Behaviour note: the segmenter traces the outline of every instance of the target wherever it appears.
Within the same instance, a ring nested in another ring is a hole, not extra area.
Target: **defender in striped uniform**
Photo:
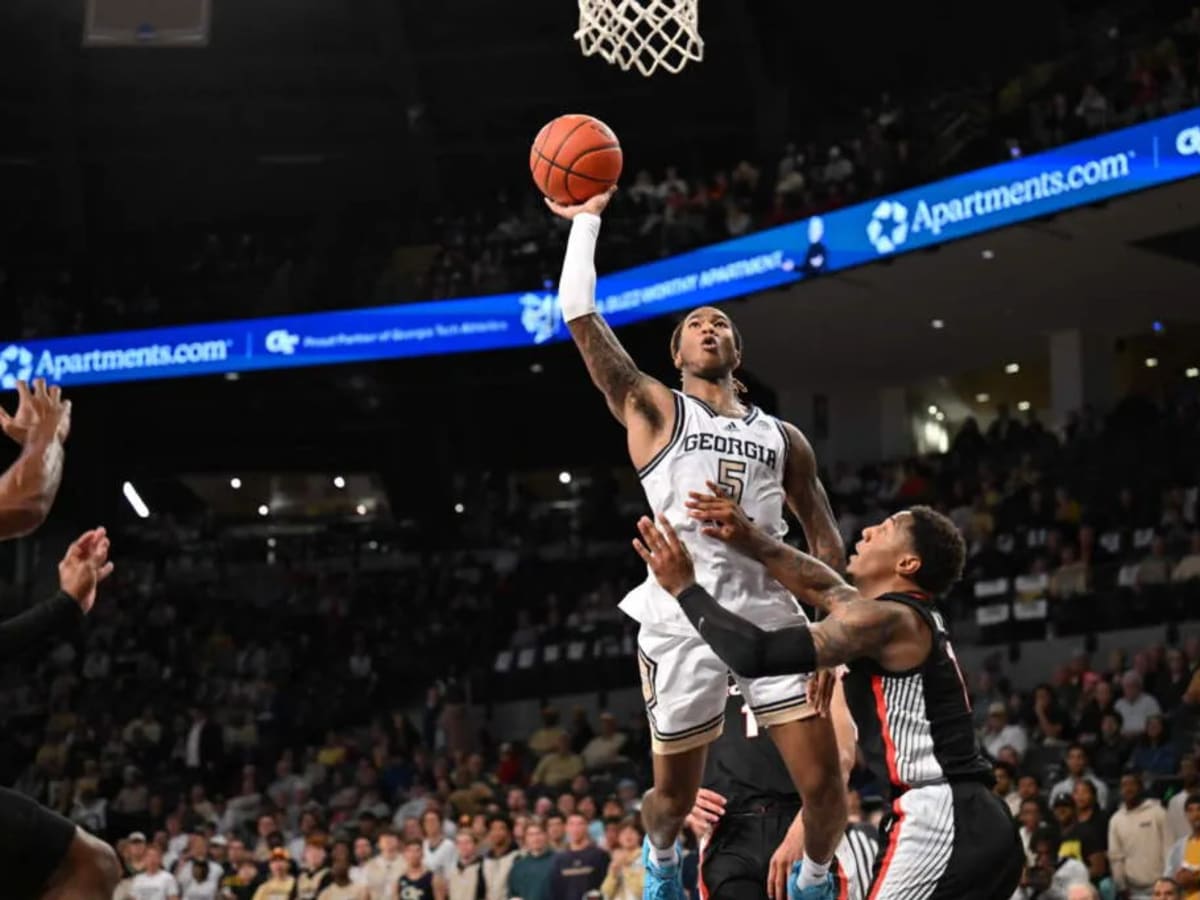
[[[638,524],[644,541],[636,546],[664,588],[674,594],[700,634],[736,672],[755,677],[847,664],[846,694],[868,763],[890,790],[891,810],[884,827],[885,849],[868,900],[1007,900],[1018,884],[1025,856],[1007,806],[990,791],[993,776],[974,735],[969,697],[941,616],[932,602],[960,577],[966,549],[951,520],[927,507],[913,507],[865,530],[847,569],[857,584],[853,588],[827,566],[756,527],[741,510],[710,486],[711,493],[693,495],[689,505],[704,534],[722,540],[760,562],[796,595],[829,613],[825,620],[768,632],[724,609],[695,579],[688,552],[664,518],[659,529],[646,517]]]
[[[558,214],[572,221],[559,288],[560,311],[596,385],[603,392],[611,412],[626,429],[629,453],[652,508],[669,514],[695,551],[701,581],[720,593],[724,601],[765,628],[780,627],[800,615],[795,599],[754,564],[715,541],[703,539],[684,506],[689,486],[711,479],[774,537],[784,536],[784,502],[792,507],[814,552],[838,568],[845,554],[809,443],[798,430],[741,401],[734,372],[742,362],[742,339],[727,315],[708,306],[689,312],[671,338],[671,357],[682,378],[682,391],[674,391],[639,370],[600,315],[596,305],[593,254],[608,193],[574,207],[550,206]],[[676,841],[700,784],[708,744],[722,732],[728,670],[651,576],[622,602],[621,609],[639,622],[638,657],[652,737],[654,787],[643,800],[642,816],[646,829],[647,897],[657,900],[683,900],[683,890]],[[846,821],[845,791],[838,774],[836,742],[831,727],[808,702],[808,677],[795,671],[764,679],[739,679],[742,691],[759,720],[766,723],[805,802],[806,852],[814,880],[823,880]]]
[[[721,736],[710,746],[703,785],[687,822],[700,839],[699,891],[701,900],[785,900],[792,863],[799,857],[803,842],[803,820],[799,814],[801,802],[783,760],[733,683],[727,704],[725,727]],[[873,827],[849,824],[837,849],[837,897],[841,900],[865,900],[878,850],[878,837]],[[831,699],[829,712],[837,739],[843,778],[848,779],[856,761],[856,730],[839,683]]]

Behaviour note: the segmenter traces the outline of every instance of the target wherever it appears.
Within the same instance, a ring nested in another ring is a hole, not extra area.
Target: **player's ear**
[[[919,570],[921,566],[921,562],[920,557],[909,551],[905,551],[896,562],[895,567],[897,574],[909,579],[913,578]]]

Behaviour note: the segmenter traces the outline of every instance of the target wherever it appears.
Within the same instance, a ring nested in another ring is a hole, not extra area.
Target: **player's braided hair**
[[[686,317],[675,326],[670,339],[670,351],[672,360],[679,351],[683,327],[686,321]],[[743,348],[743,342],[741,333],[733,321],[729,320],[734,340],[735,347],[740,354]],[[731,376],[732,383],[736,393],[740,396],[748,393],[748,388],[735,376]]]
[[[919,505],[910,508],[910,532],[913,549],[922,562],[913,579],[916,584],[933,596],[941,596],[961,577],[966,557],[965,542],[956,525],[946,516],[927,506]]]

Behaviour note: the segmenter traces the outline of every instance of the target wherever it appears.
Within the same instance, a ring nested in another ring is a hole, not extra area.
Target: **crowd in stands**
[[[547,560],[507,525],[504,550],[425,555],[394,567],[288,560],[282,546],[276,565],[234,566],[204,547],[125,560],[82,635],[63,635],[31,666],[17,659],[0,672],[0,709],[5,717],[0,778],[121,846],[137,900],[169,897],[172,883],[189,900],[313,897],[330,873],[324,900],[386,899],[402,873],[436,873],[452,897],[580,898],[591,889],[622,900],[638,896],[637,804],[648,777],[649,742],[644,717],[560,720],[552,711],[528,740],[506,742],[472,726],[471,708],[491,696],[495,657],[569,644],[572,635],[632,634],[615,608],[622,586],[639,580],[638,566],[621,541],[611,553],[586,530],[572,536],[577,549]],[[950,512],[973,544],[967,585],[954,601],[961,643],[980,604],[978,584],[1011,579],[1010,605],[1037,602],[1019,597],[1022,577],[1041,576],[1052,620],[1082,625],[1054,607],[1071,603],[1088,615],[1086,635],[1110,626],[1172,621],[1170,646],[1132,646],[1099,661],[1081,635],[1077,654],[1030,694],[1014,688],[999,660],[972,675],[982,745],[997,762],[998,789],[1021,820],[1031,862],[1024,898],[1055,896],[1037,885],[1080,875],[1104,892],[1146,897],[1144,880],[1174,859],[1173,878],[1190,890],[1189,864],[1200,863],[1200,808],[1186,798],[1199,791],[1200,635],[1189,631],[1199,568],[1196,505],[1200,418],[1196,402],[1180,397],[1165,412],[1132,397],[1102,417],[1088,409],[1056,436],[1031,417],[1000,416],[984,431],[967,422],[945,454],[854,469],[839,466],[825,478],[846,535],[903,505],[925,500]],[[878,788],[859,770],[852,780],[866,823],[879,810]],[[636,683],[635,666],[615,637],[614,687]],[[525,683],[526,697],[545,696],[544,680]],[[496,522],[512,523],[514,511],[497,509]],[[1112,622],[1099,616],[1111,596]],[[556,690],[576,689],[556,676]]]

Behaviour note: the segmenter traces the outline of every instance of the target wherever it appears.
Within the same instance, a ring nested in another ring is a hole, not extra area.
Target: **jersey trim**
[[[746,424],[751,424],[758,415],[760,411],[756,406],[749,405],[748,411],[744,417],[729,417],[717,412],[712,406],[702,399],[689,394],[684,394],[690,399],[694,401],[698,404],[713,418],[738,418]]]
[[[905,814],[898,798],[893,803],[893,813],[896,818],[888,836],[888,846],[877,874],[873,880],[868,900],[876,900],[886,885],[886,877],[896,852],[905,818]]]
[[[888,709],[884,694],[883,677],[874,673],[871,677],[871,686],[875,701],[876,708],[884,750],[885,759],[891,784],[903,790],[907,789],[907,785],[900,777],[895,743],[888,717]]]
[[[782,463],[781,472],[786,473],[788,466],[788,458],[791,447],[789,437],[781,421],[776,418],[773,421],[781,437],[783,444]]]
[[[684,431],[685,408],[681,393],[673,392],[675,404],[675,421],[671,436],[667,444],[642,468],[637,473],[639,479],[645,478],[662,460],[678,441]]]

